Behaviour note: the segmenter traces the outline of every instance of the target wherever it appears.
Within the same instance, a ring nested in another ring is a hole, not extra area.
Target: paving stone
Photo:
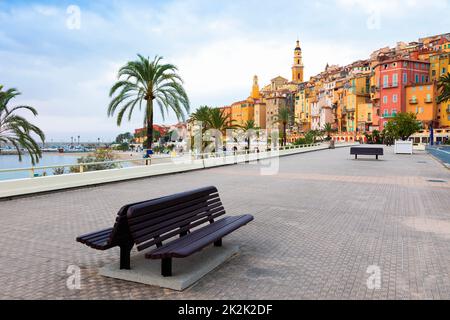
[[[261,167],[254,164],[245,164],[143,179],[23,198],[0,202],[1,223],[0,228],[0,299],[450,299],[450,217],[450,171],[424,152],[410,156],[394,155],[392,148],[385,147],[385,154],[380,161],[351,158],[348,148],[314,152],[279,158],[279,173],[272,175],[261,175]],[[241,246],[241,252],[183,292],[103,277],[98,272],[99,267],[118,261],[118,252],[116,248],[104,252],[93,250],[75,241],[75,236],[111,226],[121,205],[208,185],[217,185],[228,214],[252,213],[255,217],[254,221],[226,237],[224,242]],[[69,265],[79,266],[81,271],[81,289],[70,290],[66,284]],[[367,267],[377,265],[381,272],[381,289],[369,289]],[[443,179],[445,183],[432,183],[433,179]]]

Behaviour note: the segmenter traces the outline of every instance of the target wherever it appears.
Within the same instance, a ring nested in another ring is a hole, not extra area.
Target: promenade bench
[[[357,159],[358,155],[375,155],[377,160],[379,156],[384,154],[383,148],[381,147],[351,147],[350,149],[350,153],[351,155],[355,155],[355,159]]]
[[[130,256],[131,250],[135,244],[139,252],[153,247],[151,251],[145,254],[146,259],[161,259],[161,274],[165,277],[172,275],[172,258],[182,258],[187,257],[201,250],[212,243],[216,246],[221,246],[223,237],[253,220],[253,216],[248,214],[237,216],[229,216],[216,219],[226,213],[221,201],[216,187],[206,187],[198,189],[127,205],[120,209],[113,227],[77,237],[77,241],[99,250],[106,250],[116,246],[120,246],[120,269],[130,269]]]
[[[146,259],[161,259],[161,274],[165,277],[172,275],[172,258],[185,258],[201,250],[211,244],[215,246],[222,246],[222,238],[232,232],[253,220],[253,216],[248,214],[237,216],[228,216],[215,220],[226,213],[221,201],[216,187],[206,187],[181,193],[132,206],[128,210],[127,214],[129,227],[132,238],[139,251],[155,247],[149,252],[144,255]]]

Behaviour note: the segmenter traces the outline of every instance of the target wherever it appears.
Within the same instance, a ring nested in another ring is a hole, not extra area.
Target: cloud
[[[106,118],[106,108],[109,102],[108,93],[120,66],[140,53],[152,57],[157,54],[165,57],[165,61],[175,63],[179,68],[194,109],[200,105],[222,106],[246,98],[250,93],[253,75],[258,75],[261,87],[278,74],[290,79],[293,49],[296,37],[300,37],[303,49],[306,78],[321,71],[326,64],[344,64],[367,57],[372,50],[403,40],[413,40],[427,33],[445,32],[450,23],[444,19],[436,19],[447,5],[446,1],[425,2],[392,0],[368,1],[351,0],[309,1],[226,1],[220,2],[203,0],[139,1],[76,1],[81,10],[81,29],[71,30],[66,27],[67,14],[65,5],[55,1],[41,1],[35,0],[34,4],[15,2],[0,2],[0,71],[2,83],[9,87],[17,87],[23,94],[15,103],[28,102],[39,109],[39,122],[48,136],[92,135],[93,140],[100,134],[112,138],[119,132],[142,126],[142,114],[137,113],[130,122],[117,129],[114,119]],[[376,7],[383,11],[382,29],[369,34],[365,26],[367,16]],[[405,19],[411,19],[416,22],[404,29]],[[176,122],[176,118],[172,115],[164,120],[168,123]],[[164,121],[157,111],[155,121]],[[402,22],[395,15],[401,12]]]

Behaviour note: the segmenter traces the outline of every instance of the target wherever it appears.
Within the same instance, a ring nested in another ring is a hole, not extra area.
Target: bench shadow
[[[378,159],[363,158],[353,159],[355,158],[351,158],[347,160],[358,161],[378,162],[386,161],[388,161],[383,159],[379,159],[377,160]]]

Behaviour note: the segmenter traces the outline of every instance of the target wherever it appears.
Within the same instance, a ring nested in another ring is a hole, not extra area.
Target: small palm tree
[[[438,103],[440,103],[450,100],[450,73],[446,73],[448,74],[441,76],[438,82],[438,88],[440,93],[438,97]]]
[[[178,71],[177,67],[171,64],[161,64],[162,57],[156,56],[153,61],[138,54],[138,59],[134,61],[129,62],[120,69],[118,73],[118,80],[113,86],[110,91],[110,97],[114,97],[111,101],[108,108],[108,116],[113,116],[115,112],[119,109],[117,116],[117,123],[120,127],[124,115],[128,112],[128,120],[131,120],[132,114],[137,105],[141,111],[143,103],[145,110],[144,125],[147,129],[146,149],[151,150],[153,141],[153,129],[154,107],[155,103],[158,107],[164,120],[165,114],[172,110],[180,121],[185,119],[185,112],[189,113],[189,100],[185,91],[182,85],[183,81],[177,73]]]
[[[206,121],[206,125],[208,129],[214,129],[224,134],[227,129],[234,129],[238,126],[232,123],[236,120],[232,120],[230,114],[225,114],[224,110],[217,108],[211,108],[209,111],[209,115]],[[218,152],[218,137],[216,137],[215,142],[215,151]]]
[[[331,138],[331,134],[334,130],[331,124],[332,123],[326,123],[323,128],[323,130],[327,135],[327,139],[330,140]]]
[[[240,126],[243,130],[247,132],[250,130],[255,130],[255,131],[260,129],[261,128],[257,127],[254,120],[247,120],[243,126]],[[246,139],[247,141],[247,150],[250,151],[251,137],[249,136],[248,135]]]
[[[278,110],[278,114],[276,116],[275,114],[275,119],[274,123],[282,124],[283,130],[283,134],[281,142],[282,142],[281,145],[284,146],[286,145],[287,137],[286,133],[287,129],[287,124],[289,123],[291,115],[287,107],[282,107]]]
[[[209,108],[211,107],[204,105],[206,106],[200,106],[195,112],[191,114],[191,119],[193,120],[201,123],[201,129],[202,135],[203,135],[207,128],[207,124],[210,117],[210,112],[212,108]]]
[[[3,86],[0,85],[0,144],[12,144],[18,153],[19,161],[22,161],[22,147],[29,153],[33,166],[37,163],[42,155],[39,145],[32,136],[34,134],[38,136],[43,143],[45,139],[43,131],[21,116],[17,115],[16,111],[26,110],[31,112],[33,116],[37,116],[37,110],[30,106],[17,106],[9,108],[8,105],[9,101],[21,94],[14,88],[3,91]]]

